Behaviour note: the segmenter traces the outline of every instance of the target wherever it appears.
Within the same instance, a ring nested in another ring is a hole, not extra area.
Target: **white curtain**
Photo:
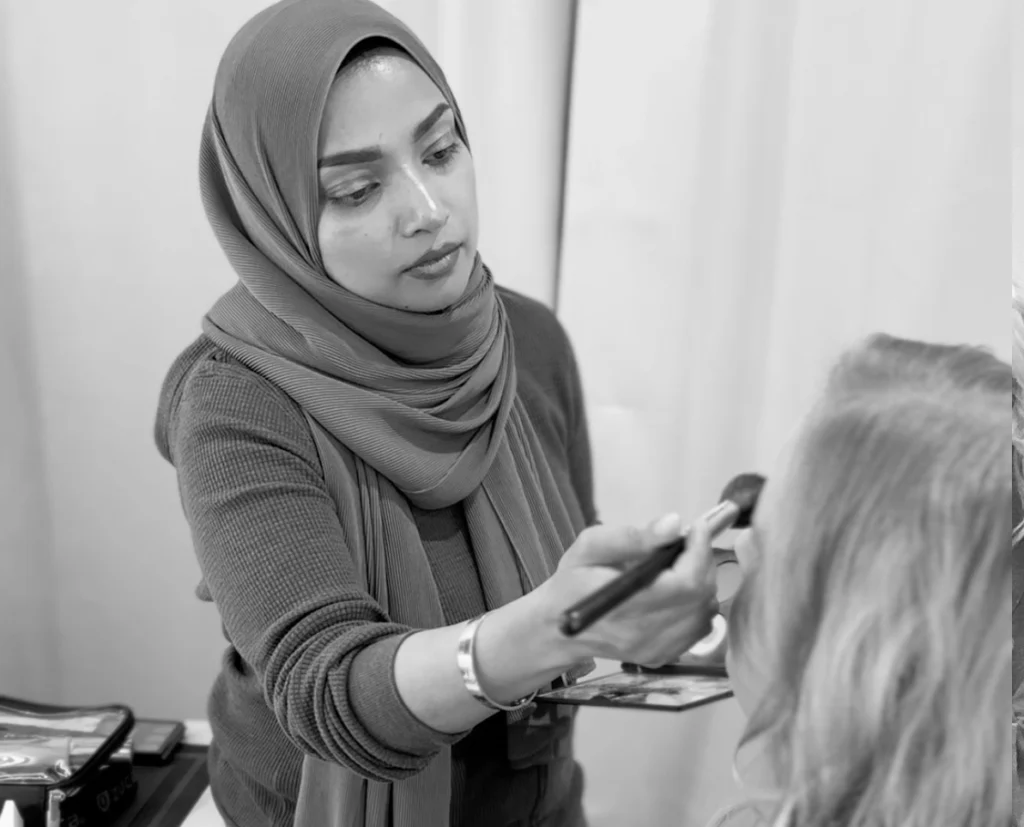
[[[1009,357],[1005,291],[1010,269],[1009,4],[1003,0],[826,0],[822,2],[739,0],[633,1],[625,15],[619,2],[592,0],[579,6],[559,309],[579,352],[595,442],[599,506],[606,521],[646,521],[671,508],[692,516],[712,505],[729,477],[746,470],[767,471],[839,351],[876,329],[926,339],[984,344]],[[731,752],[743,720],[733,701],[682,714],[583,712],[579,740],[589,776],[588,805],[594,826],[696,827],[740,794],[730,776]]]
[[[31,373],[27,344],[26,304],[19,275],[23,260],[21,241],[10,207],[13,174],[8,136],[0,127],[0,437],[4,443],[0,453],[0,694],[43,697],[57,684],[56,628],[52,616],[52,597],[49,590],[52,579],[52,548],[48,522],[46,484],[40,435],[35,426],[39,414],[35,379]],[[5,86],[4,64],[0,61],[0,113],[3,109]],[[4,20],[0,14],[0,44],[3,40]]]
[[[1012,201],[1013,205],[1012,230],[1012,265],[1013,283],[1018,291],[1024,291],[1024,209],[1020,206],[1024,196],[1024,102],[1020,99],[1024,92],[1024,19],[1019,3],[1014,9],[1011,31],[1012,71],[1010,89],[1012,104]]]

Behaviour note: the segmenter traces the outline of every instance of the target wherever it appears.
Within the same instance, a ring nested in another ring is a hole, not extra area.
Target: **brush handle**
[[[655,550],[645,559],[627,570],[597,591],[579,601],[563,613],[560,623],[560,629],[567,637],[574,637],[632,596],[653,583],[662,572],[671,567],[686,547],[686,537],[681,537]]]

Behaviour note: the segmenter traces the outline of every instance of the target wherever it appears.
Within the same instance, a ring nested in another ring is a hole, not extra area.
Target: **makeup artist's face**
[[[319,137],[319,177],[323,206],[317,232],[321,253],[328,275],[348,290],[382,305],[418,312],[439,311],[455,303],[465,292],[477,251],[477,209],[474,164],[467,148],[458,135],[453,112],[431,79],[409,58],[398,50],[383,50],[342,70],[331,88]]]

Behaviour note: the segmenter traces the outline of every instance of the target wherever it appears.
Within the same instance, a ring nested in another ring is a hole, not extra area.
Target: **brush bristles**
[[[733,528],[741,529],[749,527],[760,495],[766,481],[764,476],[751,473],[745,473],[737,476],[730,481],[723,490],[720,501],[732,501],[740,508],[740,513],[733,524]]]

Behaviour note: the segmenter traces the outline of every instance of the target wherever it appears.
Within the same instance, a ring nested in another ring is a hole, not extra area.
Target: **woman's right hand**
[[[671,568],[662,573],[653,583],[628,599],[574,638],[560,637],[575,659],[601,657],[653,667],[672,662],[711,631],[711,621],[717,609],[715,574],[709,531],[705,523],[699,520],[690,530],[685,551]],[[595,526],[584,530],[564,555],[555,574],[541,586],[546,619],[555,624],[566,609],[614,579],[627,567],[638,562],[655,549],[678,538],[682,532],[678,515],[669,515],[646,528]]]

